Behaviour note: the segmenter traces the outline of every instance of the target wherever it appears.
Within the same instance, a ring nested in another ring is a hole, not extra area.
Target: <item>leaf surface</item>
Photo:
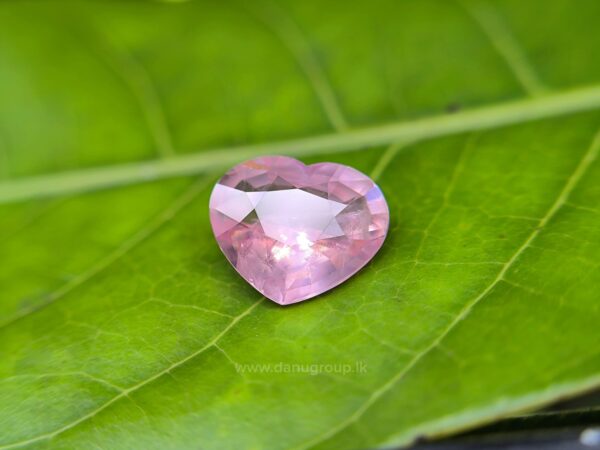
[[[312,2],[291,0],[271,3],[3,2],[0,10],[0,448],[364,448],[408,444],[420,436],[451,433],[594,388],[600,384],[599,289],[600,213],[600,61],[594,56],[600,43],[596,22],[600,7],[594,0],[566,1],[436,1]],[[389,236],[379,255],[357,276],[320,298],[284,309],[262,298],[229,267],[212,238],[207,211],[209,190],[224,168],[247,157],[268,153],[294,154],[306,162],[333,161],[351,165],[377,178],[393,214]]]

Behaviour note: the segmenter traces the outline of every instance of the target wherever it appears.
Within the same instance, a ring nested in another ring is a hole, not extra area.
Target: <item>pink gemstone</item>
[[[389,209],[381,191],[369,177],[350,167],[333,163],[321,163],[308,166],[292,158],[280,156],[262,157],[239,164],[227,172],[214,187],[210,200],[210,218],[214,234],[222,251],[241,276],[266,297],[280,304],[290,304],[314,297],[344,282],[370,261],[383,244],[389,224]]]

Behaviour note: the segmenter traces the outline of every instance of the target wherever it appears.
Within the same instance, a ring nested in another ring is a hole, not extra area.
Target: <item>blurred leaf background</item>
[[[600,168],[600,60],[599,1],[468,1],[417,0],[353,2],[332,1],[44,2],[8,0],[0,3],[0,383],[0,448],[324,448],[361,448],[411,444],[417,437],[452,433],[595,388],[600,384],[599,334]],[[261,298],[228,265],[212,239],[206,204],[213,183],[227,167],[254,155],[279,153],[299,156],[304,162],[335,161],[351,165],[376,178],[391,205],[392,225],[385,247],[368,267],[344,285],[310,302],[283,309]],[[364,365],[366,372],[252,373],[238,371],[239,364],[292,365]]]

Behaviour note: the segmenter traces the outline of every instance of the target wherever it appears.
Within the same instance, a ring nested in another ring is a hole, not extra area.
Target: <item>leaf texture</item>
[[[599,290],[600,214],[600,62],[594,56],[600,44],[596,21],[600,10],[598,1],[422,1],[322,2],[287,0],[279,2],[2,2],[0,11],[0,448],[194,448],[343,449],[408,445],[420,436],[448,434],[600,386]],[[353,279],[317,299],[284,309],[261,298],[228,265],[213,240],[206,209],[211,186],[225,168],[248,157],[268,153],[294,154],[306,162],[333,161],[351,165],[375,177],[388,199],[393,223],[381,253]]]

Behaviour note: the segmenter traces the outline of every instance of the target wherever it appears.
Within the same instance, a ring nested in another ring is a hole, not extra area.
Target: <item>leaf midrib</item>
[[[546,95],[503,102],[452,114],[436,115],[414,120],[383,124],[340,132],[275,142],[220,148],[164,159],[160,159],[21,178],[0,182],[0,204],[38,198],[73,194],[166,178],[193,175],[217,168],[229,166],[246,159],[265,154],[279,154],[299,157],[320,154],[350,151],[397,143],[402,143],[434,138],[464,132],[494,128],[600,108],[600,85],[592,85]]]

